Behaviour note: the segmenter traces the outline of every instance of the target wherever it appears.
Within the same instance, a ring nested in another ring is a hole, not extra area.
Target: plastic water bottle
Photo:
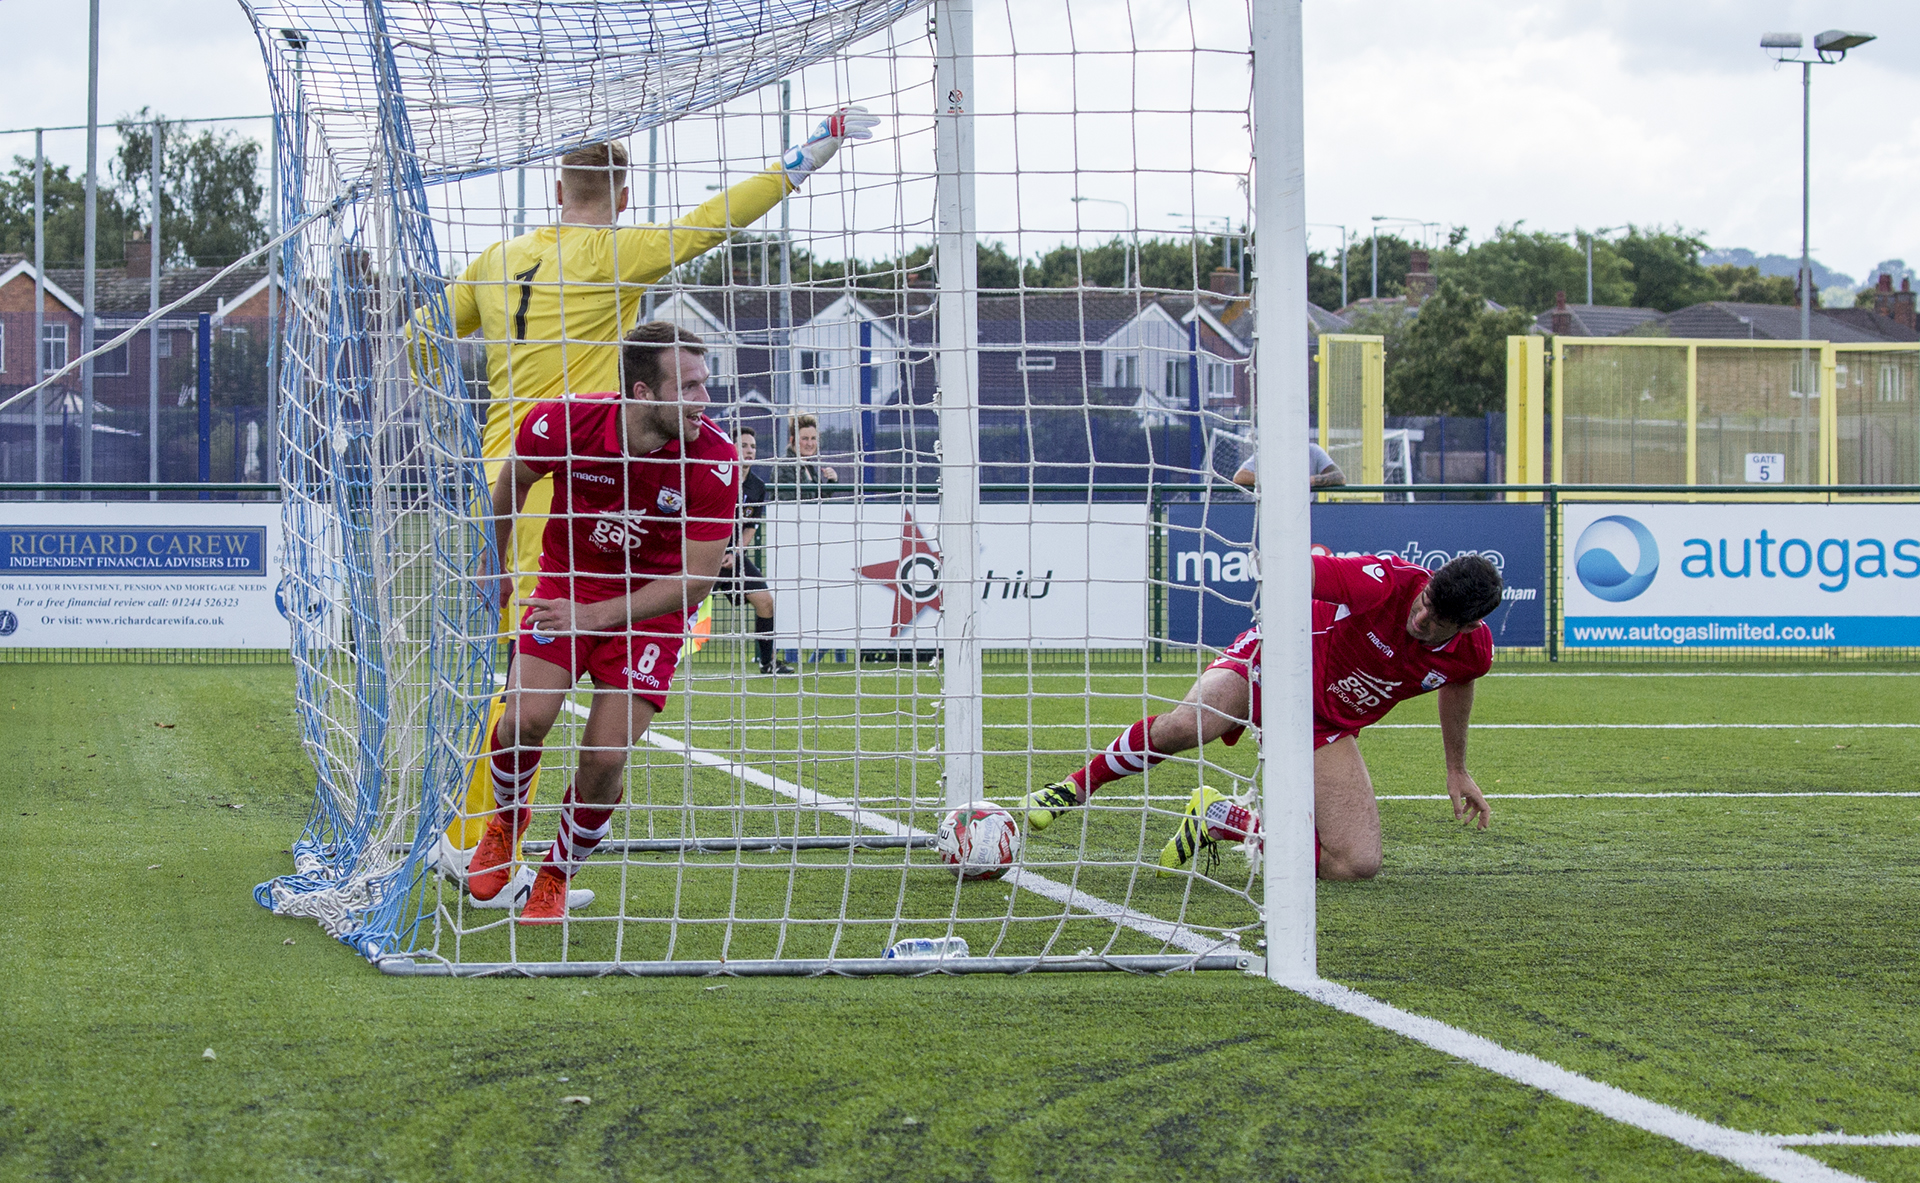
[[[936,959],[968,957],[969,953],[968,943],[963,937],[954,937],[904,939],[896,943],[885,952],[885,959]]]

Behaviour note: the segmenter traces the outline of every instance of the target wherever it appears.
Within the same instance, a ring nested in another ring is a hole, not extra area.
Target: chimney
[[[1216,267],[1209,275],[1209,290],[1216,294],[1228,296],[1236,296],[1241,294],[1240,274],[1236,269],[1227,267]]]
[[[1429,253],[1423,249],[1412,249],[1409,254],[1409,269],[1405,282],[1405,295],[1409,306],[1418,306],[1434,293],[1436,285],[1435,280],[1429,270]]]
[[[1565,291],[1557,291],[1556,302],[1550,318],[1550,330],[1553,335],[1573,335],[1573,316],[1567,304]]]
[[[1912,290],[1910,280],[1902,278],[1900,290],[1892,296],[1892,319],[1910,330],[1920,328],[1916,323],[1915,294]]]
[[[143,231],[137,230],[129,233],[124,241],[125,261],[125,272],[131,278],[147,278],[150,274],[152,249],[150,235]]]

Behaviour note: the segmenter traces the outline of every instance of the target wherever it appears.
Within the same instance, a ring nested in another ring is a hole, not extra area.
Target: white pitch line
[[[1398,1008],[1336,983],[1320,980],[1310,985],[1292,987],[1305,996],[1507,1078],[1602,1114],[1610,1119],[1666,1137],[1692,1148],[1724,1159],[1778,1183],[1869,1183],[1788,1148],[1785,1140],[1803,1136],[1754,1134],[1722,1127],[1442,1023]],[[680,753],[697,764],[729,772],[752,784],[833,813],[860,825],[894,835],[924,835],[922,831],[841,798],[825,795],[650,730],[641,738],[653,746]],[[1057,902],[1088,911],[1196,954],[1217,951],[1232,943],[1208,938],[1178,924],[1126,908],[1030,872],[1014,871],[1006,880]],[[582,717],[586,710],[569,700],[566,707]]]
[[[1868,1146],[1891,1147],[1920,1147],[1920,1134],[1892,1133],[1873,1135],[1850,1135],[1843,1133],[1822,1133],[1802,1135],[1760,1135],[1769,1141],[1782,1146]]]
[[[1886,722],[1882,723],[1473,723],[1470,728],[1475,731],[1486,729],[1519,730],[1611,730],[1616,729],[1639,730],[1796,730],[1920,729],[1920,723]],[[1438,730],[1440,725],[1436,723],[1373,724],[1373,730],[1392,730],[1405,729]]]
[[[1494,672],[1481,676],[1495,678],[1798,678],[1821,677],[1920,677],[1920,671],[1860,671],[1748,672],[1675,671],[1671,672],[1571,672]]]
[[[1490,800],[1549,800],[1570,799],[1753,798],[1920,798],[1920,791],[1843,791],[1787,792],[1754,791],[1748,792],[1634,792],[1565,793],[1483,793]],[[1421,795],[1376,795],[1376,801],[1450,801],[1447,794],[1425,794]]]
[[[1435,1020],[1408,1012],[1338,983],[1320,980],[1291,987],[1302,995],[1406,1037],[1441,1052],[1620,1122],[1673,1140],[1692,1149],[1718,1157],[1778,1183],[1864,1183],[1859,1178],[1787,1148],[1781,1137],[1734,1130],[1639,1096]]]

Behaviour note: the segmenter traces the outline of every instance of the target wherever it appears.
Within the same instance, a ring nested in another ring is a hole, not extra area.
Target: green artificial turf
[[[310,923],[272,916],[251,901],[253,885],[285,870],[311,791],[285,667],[5,666],[0,674],[0,801],[9,837],[0,978],[0,1177],[68,1179],[1086,1179],[1737,1179],[1736,1168],[1508,1082],[1244,975],[983,977],[948,980],[400,979],[384,977]],[[1498,799],[1491,831],[1462,831],[1439,800],[1384,801],[1387,864],[1377,881],[1320,889],[1320,968],[1327,977],[1717,1122],[1772,1133],[1920,1131],[1918,801],[1912,798]],[[1478,731],[1471,764],[1490,793],[1913,790],[1920,733],[1902,731]],[[1911,679],[1487,679],[1477,721],[1913,721]],[[1443,792],[1437,731],[1378,730],[1363,745],[1385,796]],[[1805,1153],[1873,1180],[1920,1179],[1920,1151],[1830,1146]],[[1097,737],[1140,713],[1122,684],[1043,726]],[[1196,774],[1172,765],[1151,793],[1177,796]],[[1431,722],[1430,699],[1400,709],[1392,723]]]

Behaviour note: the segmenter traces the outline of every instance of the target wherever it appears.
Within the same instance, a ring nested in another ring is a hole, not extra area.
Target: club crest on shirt
[[[1438,671],[1429,671],[1422,680],[1421,685],[1424,690],[1434,690],[1447,682],[1447,676]]]
[[[677,514],[681,512],[685,504],[683,495],[679,490],[670,488],[660,488],[657,497],[657,506],[661,512],[669,514]]]

